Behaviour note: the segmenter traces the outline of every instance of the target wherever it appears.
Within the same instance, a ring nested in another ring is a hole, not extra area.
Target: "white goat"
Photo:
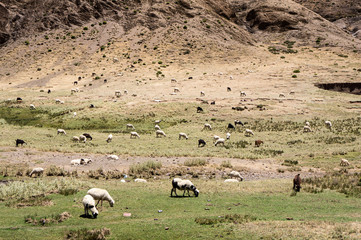
[[[108,155],[108,159],[115,160],[119,160],[119,157],[116,155]]]
[[[232,171],[228,174],[231,178],[235,177],[233,178],[238,178],[242,181],[243,181],[243,177],[241,175],[238,171]]]
[[[181,138],[185,138],[184,139],[188,140],[188,137],[186,133],[181,132],[180,134],[179,132],[179,141]]]
[[[85,163],[84,159],[73,159],[75,160],[71,160],[71,165],[75,165],[73,166],[77,165],[76,166],[85,164]]]
[[[304,125],[303,132],[307,133],[305,132],[312,132],[312,130],[309,126],[305,125],[307,126],[305,126]]]
[[[165,137],[166,137],[166,134],[163,132],[165,131],[159,130],[156,131],[156,136],[157,138],[162,136]]]
[[[215,145],[216,147],[218,144],[222,144],[224,147],[225,139],[224,138],[220,138],[216,140]]]
[[[332,124],[331,121],[325,121],[325,124],[327,128],[331,129],[332,128]]]
[[[82,135],[80,135],[79,138],[79,140],[83,142],[84,143],[85,143],[87,139],[86,136]]]
[[[88,211],[90,210],[92,214],[93,218],[97,218],[97,216],[99,213],[95,206],[95,202],[94,198],[90,195],[85,195],[82,202],[83,202],[85,214],[87,216],[89,216],[89,212]]]
[[[195,197],[198,197],[199,193],[199,190],[197,190],[193,183],[189,180],[184,180],[177,178],[176,178],[172,180],[172,186],[171,197],[174,190],[175,193],[177,197],[176,190],[176,189],[183,190],[184,190],[183,197],[186,191],[188,192],[188,196],[190,196],[189,191],[190,190],[194,191]]]
[[[155,130],[161,130],[161,129],[159,125],[155,125]]]
[[[134,180],[136,182],[147,183],[147,180],[138,178]]]
[[[201,98],[203,96],[205,96],[205,92],[203,91],[201,91],[200,94]]]
[[[112,141],[113,135],[111,134],[109,134],[106,140],[107,143],[110,143]]]
[[[240,182],[236,179],[227,179],[223,182],[228,183],[237,183]]]
[[[58,129],[57,132],[57,134],[61,134],[66,135],[66,133],[64,129]]]
[[[345,159],[341,159],[340,166],[349,166],[350,165],[349,161]]]
[[[131,136],[130,134],[130,138],[140,138],[140,135],[136,132],[130,132]]]
[[[128,124],[126,125],[127,129],[135,129],[135,128],[132,124]]]
[[[254,135],[253,131],[249,129],[246,129],[245,132],[245,136],[247,136]]]
[[[36,167],[38,168],[32,168],[34,169],[30,172],[29,176],[32,177],[33,174],[36,174],[38,176],[42,175],[44,171],[44,169],[40,167]]]
[[[214,135],[213,138],[213,142],[215,143],[220,137],[216,135]]]
[[[77,142],[81,141],[80,140],[80,138],[76,136],[73,136],[72,139],[72,141]]]
[[[242,91],[240,91],[240,96],[246,96],[246,92]]]
[[[36,108],[34,104],[30,104],[29,108],[30,106],[30,110],[35,110]]]
[[[230,139],[231,133],[228,132],[226,135],[226,139],[229,140]]]
[[[210,124],[206,123],[207,124],[204,124],[203,130],[208,129],[208,130],[212,130],[212,128]]]
[[[98,204],[97,202],[96,207],[99,203],[100,200],[101,202],[101,207],[102,205],[103,200],[107,200],[112,208],[115,202],[110,195],[107,190],[103,189],[96,188],[92,188],[86,193],[92,196],[95,200],[98,200]]]

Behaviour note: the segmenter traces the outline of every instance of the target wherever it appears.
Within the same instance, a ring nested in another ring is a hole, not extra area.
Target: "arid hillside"
[[[251,44],[258,41],[274,40],[276,38],[287,39],[292,37],[306,43],[312,42],[319,37],[328,37],[331,43],[344,45],[342,39],[352,40],[330,22],[347,17],[358,17],[360,9],[358,1],[349,1],[345,4],[329,4],[321,2],[315,5],[304,1],[299,1],[300,5],[293,1],[268,0],[264,1],[224,0],[182,0],[174,1],[152,0],[123,1],[115,0],[67,0],[63,1],[47,0],[43,1],[27,0],[20,1],[4,0],[0,5],[0,44],[23,37],[35,35],[50,30],[65,30],[77,26],[79,27],[91,23],[96,24],[100,21],[111,21],[120,25],[118,31],[126,33],[137,28],[144,28],[151,31],[168,30],[172,27],[189,29],[190,34],[197,33],[201,36],[221,41],[236,40],[237,42]],[[191,37],[185,33],[184,38]],[[331,7],[337,7],[337,12]],[[321,17],[312,11],[319,13]]]

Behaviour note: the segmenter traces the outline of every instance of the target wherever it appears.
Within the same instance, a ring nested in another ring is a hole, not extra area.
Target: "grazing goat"
[[[205,96],[205,92],[203,91],[201,91],[200,94],[201,98],[203,96]]]
[[[197,113],[199,113],[203,112],[203,109],[201,107],[197,107]]]
[[[325,121],[325,124],[327,128],[331,129],[332,128],[332,124],[331,121]]]
[[[34,174],[38,176],[41,176],[43,174],[44,170],[43,168],[39,167],[37,168],[32,168],[34,169],[30,172],[29,176],[32,177],[33,173]]]
[[[163,137],[161,136],[166,137],[166,133],[165,135],[164,131],[160,130],[158,130],[157,129],[156,134],[157,139],[159,137]]]
[[[229,87],[227,87],[227,92],[230,92],[231,90],[231,88]]]
[[[349,166],[350,165],[349,161],[345,159],[341,159],[340,166]]]
[[[194,193],[195,197],[198,197],[199,193],[199,190],[197,190],[193,183],[189,180],[183,180],[179,178],[176,178],[172,180],[172,184],[171,197],[174,191],[177,197],[176,190],[176,189],[183,190],[184,190],[183,197],[185,193],[187,191],[189,197],[190,197],[189,190],[192,190]]]
[[[248,137],[251,135],[254,135],[253,131],[249,129],[246,129],[245,132],[245,136],[249,136]]]
[[[229,140],[230,139],[231,133],[228,132],[226,135],[226,139]]]
[[[186,139],[187,141],[188,139],[188,137],[186,133],[179,133],[179,140],[182,138]]]
[[[296,192],[300,192],[301,186],[301,181],[300,174],[298,174],[294,177],[293,182],[293,188]]]
[[[212,130],[212,128],[210,124],[206,123],[207,124],[204,124],[203,130],[208,129],[208,130]]]
[[[92,140],[93,139],[90,134],[86,133],[81,134],[86,137],[88,139]]]
[[[106,140],[107,143],[110,143],[112,141],[113,135],[111,134],[109,134]]]
[[[256,147],[260,147],[261,144],[263,144],[265,143],[261,140],[255,140],[255,145]]]
[[[216,147],[218,144],[222,144],[224,147],[225,139],[224,138],[220,138],[216,140],[215,145]]]
[[[198,142],[198,147],[203,147],[207,144],[206,143],[203,139],[199,139]]]
[[[60,134],[66,135],[66,133],[64,129],[58,129],[57,131],[57,135]]]
[[[228,174],[231,178],[236,177],[234,178],[238,178],[242,181],[243,181],[243,177],[241,175],[238,171],[232,171],[229,173]]]
[[[310,127],[306,125],[305,127],[304,125],[303,132],[307,133],[305,132],[312,132],[311,128]]]
[[[135,129],[135,127],[131,124],[126,124],[126,128],[129,129]]]
[[[131,136],[130,134],[130,138],[140,138],[140,135],[136,132],[130,132]]]
[[[27,144],[24,140],[20,139],[16,139],[16,147],[18,147],[18,145],[22,145],[23,147],[23,144],[27,145]]]
[[[227,128],[230,129],[235,129],[235,126],[230,123],[229,123]]]
[[[244,124],[239,120],[234,120],[234,124],[235,126],[239,125],[244,126]]]

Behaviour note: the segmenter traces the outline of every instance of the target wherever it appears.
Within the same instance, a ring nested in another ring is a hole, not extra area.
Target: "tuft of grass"
[[[232,168],[233,167],[230,161],[228,160],[226,161],[222,161],[221,165],[220,166],[224,168]]]
[[[198,166],[205,166],[207,163],[207,161],[203,159],[187,159],[184,163],[184,165],[189,167]]]
[[[130,166],[128,173],[131,176],[145,176],[154,175],[156,174],[156,170],[161,168],[162,166],[161,162],[157,162],[150,160],[149,161],[142,163],[134,164]]]
[[[307,186],[304,191],[315,193],[321,192],[325,189],[335,190],[346,195],[361,198],[361,173],[348,174],[346,169],[346,173],[343,171],[335,172],[327,174],[324,176],[305,179],[304,181]]]
[[[63,189],[72,189],[70,188],[77,189],[82,188],[88,186],[84,182],[71,178],[64,178],[60,179],[56,179],[52,181],[47,180],[43,179],[38,179],[34,181],[16,181],[10,182],[6,185],[2,185],[0,189],[0,201],[12,200],[25,201],[32,201],[32,198],[45,196],[52,193],[67,192]]]
[[[48,216],[42,217],[38,217],[37,214],[33,215],[28,215],[24,217],[25,224],[26,223],[34,225],[47,226],[54,224],[57,224],[63,222],[71,217],[71,214],[67,212],[63,212],[63,213],[55,215]]]
[[[195,220],[195,222],[201,225],[213,225],[219,223],[227,223],[240,224],[258,220],[256,219],[258,218],[250,215],[232,214],[228,214],[223,217],[221,216],[217,217],[219,218],[211,217],[197,217]]]
[[[283,161],[282,165],[287,166],[293,166],[298,164],[298,161],[296,160],[284,160],[284,163]]]
[[[96,229],[92,229],[90,230],[86,228],[81,228],[83,229],[74,230],[70,230],[65,233],[65,239],[72,240],[76,240],[80,239],[85,240],[105,240],[110,234],[110,229],[106,228]]]

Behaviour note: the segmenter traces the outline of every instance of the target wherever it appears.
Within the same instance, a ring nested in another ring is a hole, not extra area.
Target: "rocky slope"
[[[153,0],[138,0],[134,1],[108,0],[66,0],[62,1],[50,0],[39,1],[35,0],[3,0],[0,4],[0,44],[8,43],[20,38],[35,35],[50,30],[69,29],[93,23],[98,24],[104,21],[117,23],[118,27],[117,31],[126,34],[137,29],[146,29],[150,31],[168,31],[173,28],[188,29],[182,37],[187,38],[195,35],[212,40],[219,41],[223,44],[247,43],[266,42],[277,40],[285,41],[291,38],[303,44],[313,44],[317,38],[327,39],[330,45],[349,45],[353,38],[346,34],[332,23],[310,10],[318,10],[306,2],[298,0],[304,7],[290,0],[285,1],[277,0],[260,0],[256,1],[236,0],[179,0],[175,1]],[[359,10],[348,9],[352,12],[348,14],[357,14]]]

